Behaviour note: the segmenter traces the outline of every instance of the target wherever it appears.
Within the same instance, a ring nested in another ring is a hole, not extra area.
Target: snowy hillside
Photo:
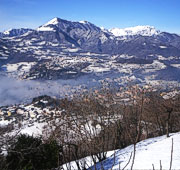
[[[25,28],[21,28],[19,29],[9,29],[5,31],[2,33],[1,32],[2,36],[3,37],[13,37],[20,36],[30,31],[34,31],[31,29]]]
[[[171,134],[169,138],[165,136],[158,137],[149,139],[139,142],[136,146],[135,162],[133,168],[134,169],[153,169],[153,164],[155,169],[160,168],[160,162],[161,160],[162,169],[169,169],[170,167],[172,141],[173,138],[173,154],[172,169],[179,169],[180,167],[180,151],[179,153],[180,147],[180,133],[173,133],[175,134]],[[122,170],[126,165],[126,169],[130,169],[132,164],[132,156],[128,166],[127,164],[133,151],[133,145],[132,145],[120,150],[116,150],[115,155],[113,151],[108,152],[108,158],[104,161],[102,163],[98,163],[96,166],[97,170],[103,169],[102,168],[102,164],[104,170],[114,169],[119,169],[119,166]],[[88,157],[87,158],[80,160],[83,166],[85,160],[90,170],[91,169],[95,169],[95,167],[89,167],[93,164],[91,159],[92,158]],[[70,165],[75,169],[76,169],[76,165],[73,161]],[[64,165],[65,169],[67,168]]]

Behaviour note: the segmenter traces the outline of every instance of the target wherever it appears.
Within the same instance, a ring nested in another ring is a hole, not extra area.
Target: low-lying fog
[[[60,97],[58,98],[68,95],[68,96],[73,93],[76,92],[80,91],[88,86],[89,87],[93,87],[94,82],[86,77],[76,80],[69,80],[45,81],[25,80],[17,80],[13,78],[2,76],[0,76],[0,106],[10,105],[31,102],[32,98],[42,95],[46,95]]]

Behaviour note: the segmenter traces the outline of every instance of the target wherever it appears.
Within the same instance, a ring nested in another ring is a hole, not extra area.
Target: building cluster
[[[34,125],[34,123],[41,123],[48,122],[54,119],[59,118],[60,118],[63,112],[57,109],[51,107],[47,107],[46,104],[47,101],[44,101],[42,100],[37,103],[42,105],[36,106],[37,102],[34,104],[27,105],[23,105],[4,107],[0,107],[0,126],[8,125],[11,124],[15,127],[17,125],[22,124],[27,124],[29,127]],[[43,106],[45,107],[42,107]]]

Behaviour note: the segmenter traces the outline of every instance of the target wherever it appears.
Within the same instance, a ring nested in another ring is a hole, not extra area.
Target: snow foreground
[[[172,159],[173,157],[172,164],[172,169],[179,169],[180,167],[180,132],[178,133],[171,134],[169,138],[168,138],[164,135],[165,136],[157,137],[153,138],[142,141],[136,144],[136,150],[135,159],[133,167],[133,169],[153,169],[153,165],[155,169],[160,169],[160,163],[161,161],[162,169],[169,169],[170,167],[171,156],[172,144],[172,138],[173,140],[173,150]],[[112,151],[108,152],[107,157],[108,155],[107,159],[100,163],[97,163],[96,166],[92,166],[93,163],[91,157],[87,157],[83,159],[80,160],[82,166],[86,163],[86,167],[90,170],[95,170],[95,169],[99,170],[104,169],[102,170],[107,170],[111,169],[115,170],[122,169],[125,167],[125,169],[130,169],[132,164],[132,160],[131,153],[133,156],[133,149],[134,149],[133,145],[132,145],[120,150]],[[64,165],[64,169],[69,169],[69,168],[71,164],[71,169],[77,169],[76,164],[75,162],[71,162],[71,163]],[[131,161],[130,159],[131,156]]]

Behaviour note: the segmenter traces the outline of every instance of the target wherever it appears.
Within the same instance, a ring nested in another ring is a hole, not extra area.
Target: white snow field
[[[140,142],[136,144],[135,160],[134,162],[133,169],[149,169],[147,170],[152,169],[154,164],[154,169],[160,169],[160,162],[161,160],[162,169],[169,169],[170,167],[171,156],[172,144],[172,138],[173,140],[173,150],[172,159],[173,157],[172,164],[172,169],[180,169],[180,132],[172,134],[171,133],[169,138],[166,137],[166,135],[159,137],[151,138]],[[122,169],[125,167],[126,170],[131,168],[133,155],[128,165],[127,164],[130,158],[132,152],[132,156],[133,154],[133,145],[131,145],[123,149],[108,152],[108,158],[104,161],[100,163],[96,164],[96,169],[95,166],[89,166],[93,164],[92,159],[89,157],[80,160],[80,161],[83,166],[85,160],[87,165],[89,168],[89,170],[99,170],[103,169],[104,170],[108,170],[112,169],[115,170]],[[75,162],[71,162],[72,167],[74,167],[70,169],[77,169]],[[65,169],[68,169],[69,163],[68,166],[63,165]]]

